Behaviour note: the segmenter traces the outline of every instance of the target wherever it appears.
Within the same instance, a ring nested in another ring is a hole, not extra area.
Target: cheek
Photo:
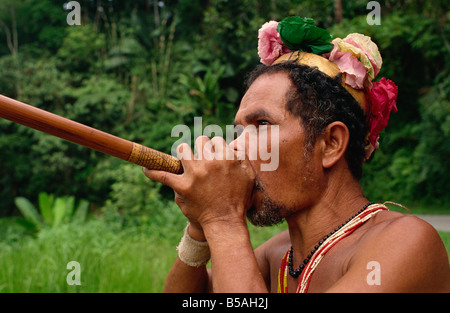
[[[306,161],[304,155],[303,143],[290,136],[288,137],[279,137],[278,156],[278,167],[272,171],[261,171],[260,169],[262,161],[253,161],[253,165],[258,174],[258,177],[264,187],[267,194],[271,198],[289,202],[293,202],[300,192],[305,189],[308,178],[311,176],[311,171],[305,163]],[[272,153],[274,150],[272,144]]]
[[[279,138],[279,167],[274,171],[264,172],[257,169],[258,177],[265,188],[266,195],[276,201],[282,203],[288,207],[304,207],[310,205],[320,197],[320,190],[323,190],[323,170],[321,164],[319,154],[312,152],[307,152],[304,146],[303,138],[301,135],[295,136],[281,134]]]

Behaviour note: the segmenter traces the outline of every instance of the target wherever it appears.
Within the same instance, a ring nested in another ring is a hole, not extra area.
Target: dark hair
[[[256,79],[262,75],[283,72],[287,74],[296,88],[292,88],[287,92],[286,99],[286,109],[294,115],[299,117],[307,135],[306,144],[307,151],[312,151],[316,139],[331,122],[338,121],[343,122],[349,130],[350,136],[348,145],[345,156],[352,174],[358,181],[362,176],[362,166],[365,153],[364,147],[367,130],[365,115],[359,104],[341,84],[342,74],[332,78],[322,72],[315,67],[311,67],[304,65],[299,65],[292,62],[285,62],[270,66],[261,65],[251,72],[248,77],[246,83],[248,89]]]

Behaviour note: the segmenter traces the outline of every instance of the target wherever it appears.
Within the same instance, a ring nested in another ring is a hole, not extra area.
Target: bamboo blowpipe
[[[180,161],[172,156],[144,146],[115,136],[85,125],[7,97],[0,94],[0,117],[55,136],[69,141],[124,160],[150,169],[164,171],[177,174],[181,174],[183,169]]]

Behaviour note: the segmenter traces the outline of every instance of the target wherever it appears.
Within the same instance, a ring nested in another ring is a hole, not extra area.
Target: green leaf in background
[[[45,192],[40,192],[38,198],[39,207],[40,209],[42,218],[46,225],[53,225],[53,206],[54,196],[50,195]]]
[[[332,50],[333,46],[330,42],[333,36],[325,30],[316,26],[314,19],[294,16],[283,19],[279,24],[277,29],[283,42],[289,49],[310,52],[317,54],[321,54],[329,52]]]
[[[56,197],[52,194],[48,194],[45,192],[40,192],[38,198],[39,210],[27,199],[23,197],[17,197],[14,201],[24,217],[25,218],[16,218],[16,223],[31,231],[41,231],[45,226],[53,227],[72,222],[77,222],[82,223],[86,221],[90,203],[86,200],[82,199],[76,205],[76,200],[74,196],[70,196]]]
[[[17,207],[25,218],[25,220],[35,225],[36,228],[40,229],[44,225],[41,219],[37,210],[31,202],[27,199],[23,197],[18,197],[16,198],[15,199],[15,203]]]
[[[81,199],[76,209],[72,219],[73,222],[85,222],[89,207],[89,203],[88,201],[83,199],[82,201]]]
[[[15,219],[14,217],[14,221],[19,225],[26,229],[27,231],[31,231],[32,232],[37,230],[37,226],[33,223],[23,218],[16,217]]]
[[[64,216],[65,222],[69,221],[72,217],[74,213],[75,205],[75,197],[73,196],[68,196],[64,198],[65,200],[65,211]]]
[[[66,212],[66,200],[63,198],[58,198],[55,200],[54,209],[53,207],[54,213],[54,221],[53,226],[56,226],[60,224],[63,220],[65,216]]]

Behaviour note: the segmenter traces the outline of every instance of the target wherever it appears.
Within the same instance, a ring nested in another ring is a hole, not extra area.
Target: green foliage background
[[[67,14],[60,0],[1,0],[0,5],[0,93],[99,129],[168,153],[177,138],[171,138],[171,129],[178,124],[193,126],[193,118],[201,115],[204,124],[231,125],[243,93],[244,76],[260,62],[257,53],[257,31],[264,22],[292,15],[314,18],[319,26],[327,28],[334,37],[344,37],[353,31],[370,35],[378,45],[385,61],[378,78],[387,77],[399,86],[398,113],[393,115],[373,159],[364,166],[363,187],[368,198],[375,202],[388,200],[403,203],[413,210],[421,207],[448,214],[450,165],[450,77],[449,3],[444,0],[381,0],[381,25],[370,25],[366,22],[368,1],[312,0],[140,0],[132,1],[80,0],[82,26],[69,26],[66,21]],[[165,276],[176,253],[174,249],[186,222],[174,203],[172,190],[147,179],[136,166],[8,121],[0,120],[0,291],[72,292],[65,281],[67,261],[77,260],[84,266],[81,291],[161,291]],[[84,223],[62,223],[56,227],[22,228],[15,222],[24,216],[15,204],[15,199],[28,199],[37,209],[40,194],[49,194],[57,200],[66,199],[79,203],[89,201],[89,216]],[[251,228],[256,245],[271,237],[279,228],[267,231]],[[342,16],[336,8],[335,3],[342,3]],[[442,235],[448,246],[448,235]]]
[[[381,25],[368,25],[366,1],[343,1],[342,21],[338,23],[333,0],[309,1],[280,0],[276,1],[244,0],[98,1],[81,1],[82,26],[68,26],[66,20],[68,12],[64,10],[62,1],[51,0],[4,1],[0,5],[0,93],[119,136],[168,152],[176,138],[170,138],[172,126],[179,124],[193,125],[193,116],[202,116],[204,124],[230,124],[243,92],[242,85],[246,73],[257,64],[257,30],[266,21],[292,15],[312,17],[336,37],[343,37],[352,32],[362,32],[377,41],[385,61],[379,77],[387,76],[399,85],[398,114],[394,115],[381,140],[381,146],[370,163],[366,165],[363,183],[367,195],[374,200],[390,199],[401,202],[445,204],[449,201],[450,143],[446,139],[450,131],[449,26],[448,2],[444,1],[381,1]],[[0,216],[9,216],[17,214],[13,198],[20,196],[36,201],[39,191],[47,192],[58,196],[69,195],[89,200],[94,211],[120,199],[119,194],[147,186],[149,192],[154,189],[143,180],[117,188],[113,188],[120,180],[119,173],[128,171],[123,162],[4,120],[0,120]],[[171,191],[157,187],[163,198],[171,199]]]
[[[399,202],[444,204],[449,200],[450,144],[446,138],[450,131],[450,104],[448,4],[444,1],[381,1],[381,25],[368,25],[366,1],[343,1],[343,20],[336,24],[335,0],[310,1],[213,0],[193,1],[81,1],[82,26],[68,26],[66,20],[67,14],[61,1],[49,0],[9,1],[0,3],[0,93],[119,136],[168,152],[176,139],[170,136],[172,126],[179,124],[193,125],[193,116],[202,116],[204,124],[230,124],[243,92],[242,85],[246,73],[257,64],[257,30],[268,19],[280,20],[287,15],[313,16],[319,25],[326,28],[336,37],[343,37],[352,32],[362,32],[377,41],[385,61],[379,77],[387,76],[399,85],[398,114],[394,115],[381,140],[381,146],[370,163],[366,165],[363,183],[367,195],[374,200],[391,199]],[[166,188],[148,186],[144,179],[115,189],[122,173],[128,171],[126,163],[4,120],[0,120],[0,216],[17,215],[14,198],[20,196],[36,201],[39,192],[47,192],[58,196],[71,195],[89,201],[94,211],[120,199],[120,194],[133,194],[135,188],[158,189],[163,198],[170,199],[172,195]]]

